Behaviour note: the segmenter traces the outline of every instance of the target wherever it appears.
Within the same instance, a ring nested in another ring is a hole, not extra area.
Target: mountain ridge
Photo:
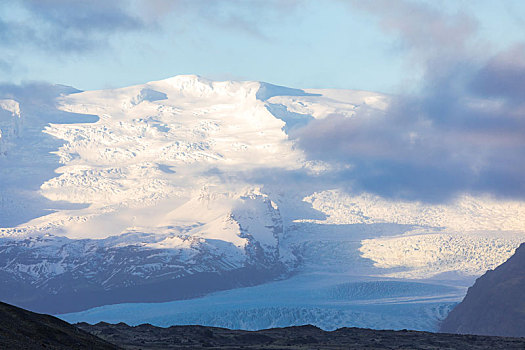
[[[73,349],[119,349],[119,347],[91,334],[50,315],[38,314],[18,308],[14,306],[0,302],[0,347],[7,349],[54,349],[59,350]]]
[[[286,280],[293,282],[295,276],[306,276],[298,287],[306,293],[296,299],[305,305],[279,305],[293,321],[296,309],[311,315],[323,315],[320,325],[336,315],[315,299],[326,289],[378,279],[385,293],[372,312],[347,311],[365,324],[378,318],[378,310],[391,301],[391,280],[403,290],[403,282],[450,286],[454,288],[428,287],[438,293],[451,290],[450,294],[434,295],[427,314],[418,311],[418,326],[430,330],[457,299],[469,281],[504,261],[524,239],[525,203],[483,196],[465,195],[445,204],[398,201],[359,191],[334,179],[334,173],[355,171],[351,166],[311,158],[297,143],[297,132],[319,119],[362,117],[359,111],[386,110],[390,97],[374,92],[287,88],[261,82],[212,81],[196,76],[180,76],[117,89],[80,92],[69,87],[37,85],[0,90],[0,121],[1,138],[0,173],[0,276],[4,282],[0,288],[0,298],[18,305],[53,313],[73,312],[116,303],[162,302],[204,296],[231,288],[249,292],[245,287]],[[423,297],[415,294],[394,301],[409,308]],[[382,326],[405,325],[406,320],[388,320]],[[284,283],[282,296],[292,292]],[[75,307],[80,295],[86,303]],[[328,277],[316,284],[314,276]],[[253,300],[254,296],[242,295],[242,300]],[[190,292],[183,285],[193,285]]]
[[[525,243],[522,243],[508,260],[493,270],[488,271],[476,280],[475,284],[469,288],[463,301],[454,308],[441,325],[441,330],[445,332],[521,337],[525,337]]]
[[[403,347],[427,349],[436,349],[440,348],[457,349],[472,347],[479,349],[522,349],[525,343],[524,338],[513,338],[444,334],[438,334],[405,330],[399,331],[380,331],[369,329],[352,328],[344,327],[328,333],[312,325],[267,329],[255,332],[194,325],[190,326],[174,326],[167,328],[154,327],[148,324],[143,324],[133,327],[120,323],[116,324],[100,323],[93,325],[82,323],[72,325],[48,315],[38,314],[0,302],[0,346],[9,349],[128,349],[204,349],[212,347],[216,349],[272,349],[276,348],[294,350],[314,347],[320,349],[360,349],[364,348],[389,349]]]

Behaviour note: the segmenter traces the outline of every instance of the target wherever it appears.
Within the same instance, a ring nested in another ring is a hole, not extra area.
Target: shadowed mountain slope
[[[28,311],[0,302],[0,349],[23,349],[27,350],[36,349],[117,349],[118,347],[107,342],[59,319],[49,315],[39,314]]]
[[[475,284],[469,289],[463,301],[452,310],[441,326],[441,330],[445,332],[521,337],[525,337],[525,243],[523,243],[511,258],[494,270],[490,270],[476,280]]]

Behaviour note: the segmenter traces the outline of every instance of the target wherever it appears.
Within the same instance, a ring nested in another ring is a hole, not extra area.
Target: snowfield
[[[211,81],[195,76],[180,76],[121,89],[82,92],[60,85],[27,94],[17,92],[0,98],[0,276],[4,281],[0,290],[1,299],[39,311],[61,313],[67,321],[120,321],[161,325],[198,323],[210,325],[252,329],[310,323],[329,329],[345,326],[434,330],[476,277],[504,262],[525,239],[525,203],[466,194],[444,204],[395,201],[368,193],[354,193],[324,181],[334,165],[308,159],[290,135],[311,121],[336,115],[351,119],[360,108],[385,109],[390,97],[370,92],[344,90],[299,90],[259,82]],[[303,179],[315,179],[315,185]]]

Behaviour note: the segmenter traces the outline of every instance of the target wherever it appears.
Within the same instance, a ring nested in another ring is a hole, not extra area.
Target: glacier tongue
[[[337,291],[363,287],[367,292],[372,285],[347,285],[379,278],[378,283],[433,279],[432,305],[417,310],[421,328],[429,329],[461,296],[468,281],[505,260],[525,237],[525,203],[466,195],[447,205],[393,201],[365,193],[345,193],[324,179],[334,165],[308,160],[289,134],[313,120],[337,115],[349,119],[362,107],[385,110],[389,97],[371,92],[343,90],[299,90],[258,82],[212,81],[196,76],[178,76],[168,79],[119,89],[82,92],[62,86],[39,86],[0,97],[0,109],[0,276],[3,281],[0,298],[35,310],[58,313],[88,309],[95,306],[128,302],[152,302],[191,298],[221,290],[249,286],[294,274],[307,277],[263,286],[256,290],[266,295],[270,288],[277,288],[275,298],[285,298],[271,306],[254,303],[250,288],[240,288],[234,298],[246,300],[246,312],[225,305],[232,315],[244,315],[238,326],[257,328],[245,320],[261,313],[286,325],[313,318],[323,325],[359,318],[364,326],[379,323],[385,299],[366,310],[350,306],[340,315],[331,311],[338,301],[326,306],[319,297],[329,287]],[[169,321],[178,322],[218,319],[203,309],[201,314],[170,315]],[[379,291],[387,294],[406,285],[382,284]],[[297,286],[305,290],[294,305],[293,287]],[[416,295],[396,299],[408,298],[414,302],[427,303]],[[389,325],[406,325],[392,315]],[[413,304],[400,309],[415,310]],[[452,285],[453,292],[440,288]],[[329,281],[318,276],[331,276]]]

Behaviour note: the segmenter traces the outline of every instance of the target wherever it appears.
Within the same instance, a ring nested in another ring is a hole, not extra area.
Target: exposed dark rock
[[[470,287],[463,301],[454,308],[442,324],[441,331],[452,333],[461,333],[521,337],[525,337],[525,244],[524,242],[510,259],[493,270],[488,271],[484,275],[477,279],[474,285]]]
[[[26,350],[41,349],[118,349],[118,347],[105,341],[59,319],[49,315],[39,314],[28,311],[0,302],[0,349],[22,349]]]
[[[248,331],[199,326],[173,326],[165,329],[146,324],[133,327],[123,323],[111,324],[101,322],[95,325],[80,323],[74,326],[49,315],[37,314],[0,302],[0,349],[126,349],[287,349],[291,350],[308,349],[331,350],[354,349],[480,349],[525,349],[525,338],[510,338],[470,335],[445,334],[411,331],[385,331],[355,328],[343,328],[330,332],[310,325],[295,327],[277,328],[258,331]]]
[[[114,325],[103,323],[92,325],[85,323],[79,323],[78,327],[126,349],[260,349],[287,349],[291,350],[308,349],[338,350],[347,349],[486,349],[525,349],[525,339],[517,338],[507,338],[467,335],[445,334],[411,331],[382,331],[369,329],[351,328],[342,328],[332,332],[328,332],[310,325],[297,327],[278,328],[256,331],[229,330],[221,328],[197,326],[174,326],[167,328],[156,327],[149,325],[143,325],[132,327],[121,323]]]

